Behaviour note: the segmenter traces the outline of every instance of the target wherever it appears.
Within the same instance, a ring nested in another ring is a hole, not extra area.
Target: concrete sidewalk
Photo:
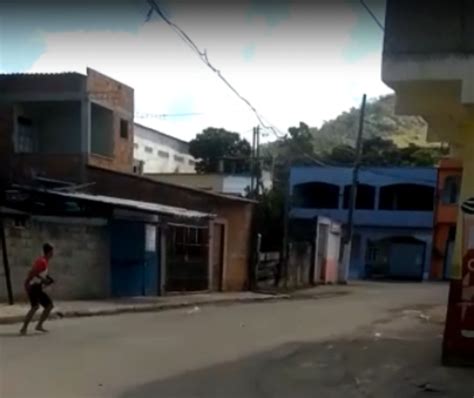
[[[327,298],[349,293],[349,289],[338,286],[323,286],[295,291],[290,294],[273,294],[252,292],[248,291],[242,292],[218,293],[214,292],[186,294],[177,294],[155,297],[139,297],[122,299],[90,300],[67,301],[55,300],[55,308],[50,319],[79,317],[113,315],[123,313],[161,311],[182,308],[189,308],[189,311],[199,311],[199,306],[208,305],[231,304],[262,302],[273,300],[298,299],[310,299]],[[0,324],[9,324],[21,322],[29,307],[27,303],[19,303],[11,306],[5,303],[0,303]],[[40,309],[35,317],[39,317]]]
[[[202,305],[251,302],[256,302],[289,298],[289,295],[279,294],[263,294],[251,292],[234,292],[230,293],[203,293],[175,295],[156,297],[137,297],[133,298],[100,300],[93,301],[89,300],[67,301],[55,300],[55,308],[50,319],[77,317],[96,316],[135,312],[160,311],[172,309],[189,307],[191,311],[198,311],[198,307]],[[27,303],[19,303],[11,306],[5,303],[0,303],[0,324],[8,324],[21,322],[29,307]]]

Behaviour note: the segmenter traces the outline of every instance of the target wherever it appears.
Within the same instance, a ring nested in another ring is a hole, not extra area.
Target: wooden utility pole
[[[261,179],[261,169],[260,148],[260,126],[255,127],[256,141],[256,147],[255,151],[256,163],[256,187],[255,194],[257,198],[258,196],[260,191]]]
[[[349,208],[347,222],[343,241],[344,247],[341,271],[339,275],[339,283],[347,283],[349,272],[351,253],[351,249],[354,225],[354,213],[356,205],[358,180],[358,176],[360,167],[362,151],[364,121],[366,102],[366,94],[363,94],[362,103],[360,112],[358,132],[356,142],[356,149],[355,158],[353,166]]]
[[[283,183],[284,189],[284,198],[283,221],[283,230],[282,249],[280,259],[280,280],[283,276],[285,289],[288,285],[289,271],[289,222],[290,202],[291,198],[290,191],[290,181],[289,183],[291,164],[289,164],[287,172],[285,174]]]
[[[3,214],[0,213],[0,237],[4,269],[5,279],[8,297],[9,304],[12,305],[14,304],[12,288],[10,270],[8,259],[7,250],[6,239],[4,227],[4,219]]]
[[[250,171],[251,175],[250,188],[250,194],[252,198],[254,197],[255,187],[255,178],[256,148],[256,130],[257,129],[253,128],[252,143],[251,152]]]

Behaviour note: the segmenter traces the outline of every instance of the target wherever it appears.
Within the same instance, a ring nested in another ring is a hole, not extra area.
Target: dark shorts
[[[40,305],[45,308],[53,305],[51,298],[43,291],[43,290],[41,285],[37,284],[34,284],[29,287],[28,292],[29,299],[32,307],[36,307],[36,306]]]

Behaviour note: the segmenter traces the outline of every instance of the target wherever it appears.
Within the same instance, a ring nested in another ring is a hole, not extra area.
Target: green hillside
[[[364,139],[370,139],[376,137],[392,140],[398,147],[405,147],[411,144],[415,144],[419,146],[427,146],[426,139],[426,124],[422,118],[418,117],[397,116],[394,112],[395,104],[395,95],[387,95],[371,101],[367,102],[364,130]],[[310,128],[314,139],[314,145],[316,153],[326,152],[339,145],[353,145],[354,143],[359,121],[359,109],[353,107],[350,111],[344,112],[334,119],[326,122],[319,128]]]

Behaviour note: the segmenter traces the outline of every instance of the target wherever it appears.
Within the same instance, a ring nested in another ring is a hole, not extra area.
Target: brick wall
[[[248,276],[251,248],[251,242],[250,238],[251,234],[252,212],[253,204],[239,204],[237,205],[222,205],[218,211],[219,217],[227,220],[227,251],[226,268],[224,273],[223,290],[228,291],[238,291],[248,289],[249,275]]]
[[[132,172],[133,168],[133,137],[134,93],[133,89],[92,69],[88,68],[87,73],[87,90],[89,98],[96,104],[103,106],[114,111],[114,124],[113,128],[114,134],[114,147],[113,156],[107,157],[92,155],[89,158],[89,164],[103,168],[125,172]],[[128,121],[128,136],[125,138],[121,137],[120,130],[121,120]]]
[[[15,227],[12,219],[7,219],[6,226],[7,251],[10,265],[14,294],[17,299],[25,299],[25,294],[23,288],[23,282],[35,258],[40,255],[43,242],[51,242],[55,248],[55,255],[50,264],[50,274],[56,279],[56,284],[48,289],[55,299],[72,299],[103,298],[109,296],[109,272],[110,268],[109,251],[109,236],[107,226],[99,225],[98,220],[81,221],[78,225],[78,220],[63,218],[41,218],[27,220],[24,228]],[[7,296],[3,266],[0,270],[0,300],[5,301]]]
[[[30,181],[33,176],[40,176],[74,182],[82,180],[81,172],[83,161],[82,155],[62,154],[36,154],[13,154],[11,162],[12,165],[11,176],[14,182],[19,183]]]

